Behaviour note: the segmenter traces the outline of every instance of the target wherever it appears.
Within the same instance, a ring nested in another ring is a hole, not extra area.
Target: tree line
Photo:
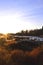
[[[28,31],[27,29],[26,31],[22,30],[21,32],[16,33],[16,35],[20,35],[23,36],[21,35],[30,36],[39,36],[43,35],[43,25],[41,29],[36,29]]]

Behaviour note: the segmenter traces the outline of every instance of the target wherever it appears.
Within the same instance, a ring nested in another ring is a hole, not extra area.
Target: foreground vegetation
[[[17,42],[13,41],[13,43],[6,40],[2,38],[1,40],[0,38],[0,65],[43,65],[43,42],[39,42],[31,41],[21,41],[19,42],[15,41]],[[8,44],[8,42],[9,42],[9,43]]]
[[[23,50],[19,50],[15,49],[17,50],[8,51],[4,49],[1,49],[4,51],[0,51],[1,55],[0,53],[0,65],[43,65],[43,53],[42,48],[39,47],[35,49],[30,52],[29,51],[25,51],[25,53]]]

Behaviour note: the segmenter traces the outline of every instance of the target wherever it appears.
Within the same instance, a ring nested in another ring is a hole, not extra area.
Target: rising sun
[[[19,31],[28,29],[29,31],[31,28],[35,28],[31,26],[30,28],[31,23],[30,22],[26,22],[23,20],[22,19],[20,16],[21,15],[13,15],[11,16],[0,16],[0,33],[5,33],[3,34],[10,33],[14,33],[19,32]]]

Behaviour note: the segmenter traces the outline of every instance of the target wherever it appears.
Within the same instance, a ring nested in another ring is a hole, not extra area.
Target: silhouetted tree
[[[42,29],[43,31],[43,27],[42,25]]]

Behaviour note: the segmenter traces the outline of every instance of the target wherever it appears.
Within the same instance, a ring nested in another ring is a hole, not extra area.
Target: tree
[[[43,31],[43,27],[42,25],[42,29]]]
[[[27,29],[25,32],[25,35],[29,35],[27,34],[29,33]]]

